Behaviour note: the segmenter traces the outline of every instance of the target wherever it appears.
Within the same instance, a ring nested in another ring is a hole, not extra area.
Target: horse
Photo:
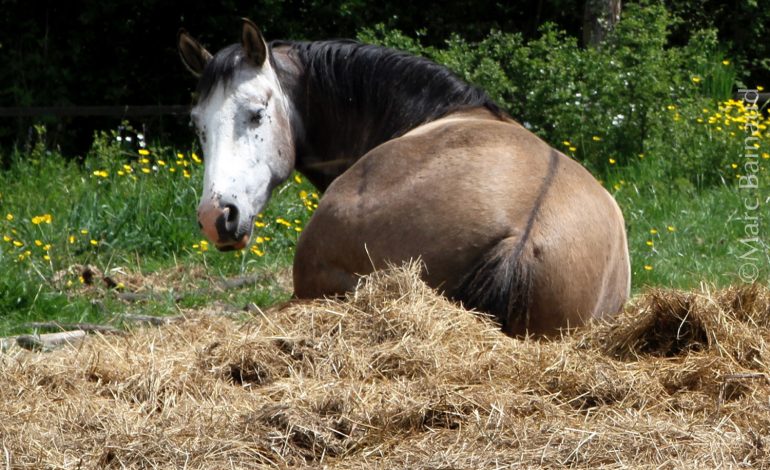
[[[317,208],[298,239],[293,267],[294,297],[301,299],[337,296],[354,290],[361,276],[390,265],[421,259],[423,280],[446,297],[495,318],[508,335],[552,335],[619,312],[629,296],[631,275],[624,218],[615,200],[581,164],[553,148],[502,111],[482,90],[463,81],[448,69],[429,60],[392,49],[346,40],[267,42],[254,22],[243,18],[240,40],[213,55],[183,29],[178,33],[178,50],[183,64],[198,78],[197,99],[190,113],[204,154],[204,186],[197,214],[201,230],[219,250],[244,249],[252,236],[255,216],[264,208],[273,190],[295,170],[307,177],[323,194]]]

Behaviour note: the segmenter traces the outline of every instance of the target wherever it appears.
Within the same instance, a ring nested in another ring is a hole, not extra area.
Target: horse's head
[[[242,249],[248,244],[255,216],[264,208],[274,187],[288,177],[294,165],[295,152],[290,128],[289,101],[281,87],[273,63],[270,50],[258,28],[250,21],[244,18],[241,43],[227,47],[213,56],[183,30],[178,35],[179,52],[185,66],[200,79],[198,102],[190,113],[202,147],[205,163],[204,186],[198,212],[199,225],[207,237],[221,250]]]

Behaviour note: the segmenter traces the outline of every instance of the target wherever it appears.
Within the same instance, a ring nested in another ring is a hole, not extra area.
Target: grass
[[[92,151],[83,162],[69,162],[40,144],[27,153],[15,153],[12,167],[0,173],[0,267],[5,274],[0,280],[0,336],[21,331],[20,326],[31,321],[56,320],[62,322],[104,322],[106,313],[118,314],[131,307],[117,300],[112,293],[130,289],[120,279],[162,272],[182,272],[164,286],[151,286],[164,291],[183,290],[190,293],[221,279],[257,272],[277,272],[290,264],[294,244],[317,199],[314,189],[298,175],[276,190],[270,206],[257,221],[260,236],[249,251],[225,254],[212,252],[197,230],[195,214],[202,174],[202,162],[192,149],[184,151],[156,146],[139,146],[137,136],[128,145],[124,137],[114,133],[96,135]],[[172,301],[155,300],[144,308],[158,314],[173,313],[179,308],[192,307],[210,301],[228,301],[246,305],[246,297],[264,306],[289,296],[287,290],[267,279],[233,292],[209,292],[205,299],[188,293],[178,305]],[[83,266],[93,266],[117,282],[113,289],[106,289],[100,277],[91,282],[82,276]]]
[[[5,275],[0,278],[0,336],[24,332],[31,321],[106,322],[125,312],[139,311],[162,315],[217,302],[237,311],[252,302],[264,307],[290,296],[286,272],[292,260],[294,243],[319,199],[313,187],[297,174],[276,190],[268,207],[256,221],[255,244],[246,252],[216,253],[202,240],[194,217],[202,179],[202,162],[193,149],[172,149],[159,144],[149,145],[128,127],[116,132],[95,134],[93,149],[81,162],[69,162],[40,143],[28,152],[16,152],[11,166],[0,174],[0,269]],[[637,293],[652,285],[694,289],[704,283],[722,286],[746,282],[744,256],[749,247],[740,241],[747,236],[746,199],[757,198],[767,205],[770,159],[767,136],[760,139],[756,190],[737,185],[745,169],[742,162],[744,133],[739,130],[747,111],[736,104],[723,103],[708,112],[701,106],[668,106],[663,113],[667,133],[644,143],[650,150],[635,161],[620,167],[613,159],[601,179],[623,208],[628,228],[633,275],[633,289]],[[756,281],[765,282],[770,279],[767,232],[760,226],[751,264],[757,268]],[[224,279],[257,274],[256,278],[238,289],[209,289]],[[150,292],[153,296],[136,304],[119,299],[120,292]],[[103,273],[90,282],[81,275],[88,265]],[[45,129],[38,128],[43,143]],[[751,212],[761,217],[762,209]]]

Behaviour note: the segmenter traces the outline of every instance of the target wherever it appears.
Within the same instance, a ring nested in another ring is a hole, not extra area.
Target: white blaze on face
[[[267,62],[259,68],[244,64],[228,84],[219,83],[204,100],[193,109],[192,116],[202,145],[205,163],[204,186],[201,201],[201,208],[206,204],[237,207],[239,232],[250,233],[252,220],[265,206],[274,187],[288,177],[294,165],[294,152],[289,125],[289,102],[282,90],[272,67]]]

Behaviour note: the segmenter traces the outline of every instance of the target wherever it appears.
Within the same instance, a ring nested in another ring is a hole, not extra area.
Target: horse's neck
[[[283,45],[273,49],[275,61],[282,87],[289,97],[293,106],[292,126],[296,155],[295,168],[309,178],[313,185],[324,191],[333,180],[344,172],[367,152],[387,139],[392,124],[368,114],[360,107],[356,106],[356,111],[351,112],[350,107],[333,102],[327,96],[313,96],[308,85],[304,67],[290,51],[290,46]],[[343,109],[348,112],[338,112]]]
[[[363,69],[360,63],[349,68],[347,62],[325,63],[326,71],[318,73],[312,58],[312,73],[307,68],[303,58],[287,43],[274,47],[273,52],[280,82],[292,103],[292,129],[294,140],[296,169],[305,174],[319,189],[323,190],[371,149],[393,138],[404,134],[424,123],[463,109],[486,107],[490,103],[485,94],[461,82],[447,71],[438,69],[436,64],[415,59],[417,70],[425,69],[421,76],[405,78],[399,73],[406,73],[404,68],[389,76],[381,76],[377,70]],[[348,56],[334,56],[334,60],[346,61]],[[429,83],[432,93],[424,93]],[[406,84],[402,80],[415,80]]]

